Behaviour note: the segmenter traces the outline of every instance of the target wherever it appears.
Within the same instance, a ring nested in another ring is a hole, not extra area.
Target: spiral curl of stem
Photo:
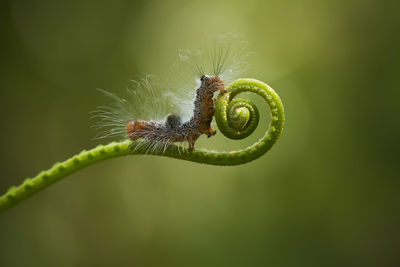
[[[219,129],[226,137],[233,139],[241,139],[247,137],[254,131],[258,124],[259,118],[259,113],[257,108],[251,101],[244,99],[233,99],[239,94],[243,92],[252,92],[257,94],[263,98],[268,104],[270,108],[271,117],[269,129],[263,137],[256,143],[242,150],[226,152],[218,152],[196,149],[192,151],[188,150],[180,150],[178,146],[171,144],[164,150],[149,151],[135,143],[140,141],[133,142],[128,140],[121,142],[113,142],[107,145],[100,145],[93,149],[88,151],[85,150],[63,162],[54,164],[49,170],[43,171],[33,178],[27,178],[22,184],[17,187],[11,187],[4,195],[0,196],[0,213],[4,211],[67,176],[77,171],[90,165],[103,160],[121,156],[139,154],[166,156],[178,159],[213,165],[237,165],[246,163],[256,159],[266,153],[278,139],[283,129],[285,119],[283,106],[279,97],[274,90],[263,82],[253,79],[239,79],[227,86],[227,92],[219,96],[217,100],[215,114],[216,121]]]

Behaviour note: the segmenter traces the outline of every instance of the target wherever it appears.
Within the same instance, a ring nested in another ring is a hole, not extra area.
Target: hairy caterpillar
[[[214,93],[218,92],[222,95],[225,91],[225,85],[224,81],[229,82],[245,69],[246,65],[245,59],[248,54],[244,51],[247,43],[241,40],[240,36],[235,35],[213,36],[215,46],[206,53],[200,51],[180,50],[178,64],[174,65],[175,69],[181,67],[178,71],[181,76],[177,79],[171,82],[172,86],[158,86],[152,76],[147,76],[143,79],[134,82],[133,87],[129,92],[132,97],[131,101],[120,98],[116,95],[103,90],[104,93],[115,100],[114,105],[100,107],[93,117],[100,119],[94,126],[102,131],[98,137],[122,136],[135,142],[135,146],[142,146],[150,150],[165,150],[169,144],[177,142],[181,144],[187,141],[189,150],[193,150],[196,141],[203,133],[209,137],[216,134],[211,125],[214,115]],[[194,73],[197,77],[195,79],[198,85],[194,87],[192,78]],[[182,84],[182,75],[186,75],[186,79],[191,81]],[[153,116],[148,116],[148,109],[153,111]],[[165,106],[173,107],[167,112]],[[177,80],[181,81],[180,85],[175,85]],[[169,90],[178,87],[180,91]],[[196,90],[189,89],[198,87]],[[158,113],[153,110],[158,109]]]
[[[138,120],[132,120],[127,125],[127,135],[133,142],[139,138],[143,138],[147,141],[152,142],[161,142],[166,144],[174,142],[179,142],[188,141],[189,146],[189,150],[192,150],[197,139],[203,134],[205,134],[210,137],[216,134],[216,131],[211,128],[211,122],[215,113],[213,96],[216,91],[223,93],[225,92],[225,86],[223,81],[217,76],[210,77],[205,75],[201,76],[201,85],[196,91],[195,107],[192,116],[189,121],[182,123],[181,117],[173,114],[169,115],[164,123]]]

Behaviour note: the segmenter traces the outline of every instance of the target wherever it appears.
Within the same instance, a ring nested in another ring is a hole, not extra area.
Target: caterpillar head
[[[217,91],[224,93],[225,91],[225,85],[224,83],[219,76],[212,76],[202,75],[201,79],[200,77],[201,82],[201,86],[206,88],[213,93]]]

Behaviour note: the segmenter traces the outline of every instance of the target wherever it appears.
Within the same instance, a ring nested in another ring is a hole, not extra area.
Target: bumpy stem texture
[[[215,116],[218,127],[225,136],[232,139],[241,139],[247,137],[254,131],[258,124],[259,118],[259,113],[257,108],[251,101],[244,99],[233,99],[239,94],[243,92],[252,92],[261,96],[269,104],[271,116],[269,128],[264,137],[254,144],[242,150],[226,152],[218,152],[196,149],[192,151],[179,149],[177,146],[171,144],[164,150],[150,151],[145,149],[144,146],[137,145],[129,140],[121,142],[113,142],[107,145],[100,145],[93,149],[88,151],[85,150],[69,159],[61,163],[57,163],[47,171],[43,171],[33,178],[27,178],[19,187],[11,187],[5,194],[0,197],[0,213],[13,206],[61,179],[77,171],[94,163],[107,159],[126,155],[141,154],[147,154],[171,157],[179,159],[213,165],[237,165],[246,163],[258,158],[267,152],[278,139],[283,129],[284,121],[284,111],[282,103],[279,97],[274,90],[264,83],[254,79],[239,79],[227,86],[227,93],[219,96],[217,100]]]

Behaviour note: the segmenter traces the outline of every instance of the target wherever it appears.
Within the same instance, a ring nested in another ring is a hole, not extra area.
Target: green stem
[[[258,111],[254,104],[248,100],[244,99],[233,99],[240,93],[247,91],[255,93],[264,98],[270,107],[271,115],[270,126],[264,137],[254,144],[242,150],[227,152],[218,152],[203,150],[179,150],[177,146],[172,144],[162,151],[151,151],[145,150],[144,146],[137,145],[129,140],[121,142],[113,142],[107,145],[100,145],[93,149],[88,151],[85,150],[69,159],[61,163],[57,163],[47,171],[43,171],[33,178],[27,178],[19,187],[11,187],[4,195],[0,196],[0,213],[42,190],[50,185],[75,172],[94,163],[107,159],[122,156],[136,154],[147,154],[165,156],[190,161],[213,165],[237,165],[246,163],[258,158],[267,152],[278,139],[283,129],[284,121],[284,111],[282,103],[279,97],[274,90],[264,83],[253,79],[239,79],[227,86],[227,93],[218,97],[216,105],[216,112],[215,116],[218,127],[223,134],[229,138],[236,139],[241,139],[247,137],[254,131],[258,124],[259,116]]]

